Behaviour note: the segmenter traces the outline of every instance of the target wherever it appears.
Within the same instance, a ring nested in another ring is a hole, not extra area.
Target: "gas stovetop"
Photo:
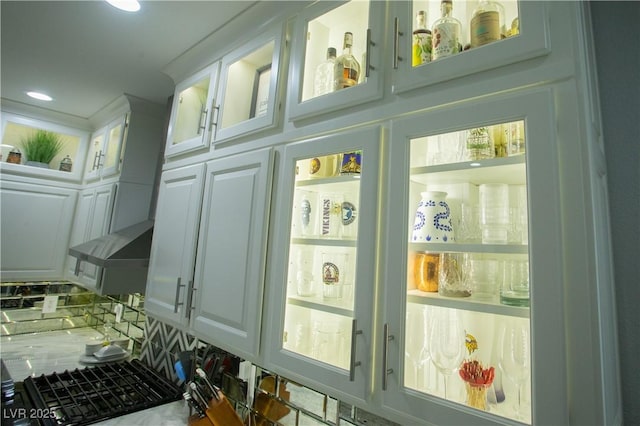
[[[41,424],[46,426],[53,425],[85,425],[160,405],[181,399],[183,391],[177,386],[138,360],[121,362],[102,365],[36,377],[29,377],[24,380],[24,387],[34,406],[33,413],[37,413]]]

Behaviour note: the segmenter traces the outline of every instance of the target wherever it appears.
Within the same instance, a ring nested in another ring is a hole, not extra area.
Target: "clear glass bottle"
[[[416,17],[416,28],[413,32],[412,59],[412,66],[418,66],[431,61],[432,49],[432,33],[426,26],[427,16],[426,11],[422,10],[417,12]]]
[[[472,14],[472,18],[470,22],[470,41],[471,49],[500,40],[502,36],[504,24],[504,8],[500,3],[490,0],[482,0],[476,7]]]
[[[332,47],[328,47],[326,55],[326,60],[317,66],[314,77],[314,96],[318,96],[333,92],[335,87],[334,78],[334,72],[336,57],[336,49]]]
[[[344,47],[343,54],[339,57],[336,60],[334,71],[335,81],[335,90],[339,90],[357,85],[361,69],[359,63],[352,54],[353,36],[352,32],[345,32],[344,39]]]
[[[460,36],[461,32],[461,25],[460,21],[452,16],[453,5],[452,0],[441,0],[441,18],[435,21],[433,28],[433,39],[432,60],[435,60],[446,57],[451,56],[460,52],[461,48]]]

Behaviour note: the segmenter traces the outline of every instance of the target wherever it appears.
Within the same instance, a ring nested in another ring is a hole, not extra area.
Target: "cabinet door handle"
[[[201,114],[200,119],[198,123],[197,134],[200,135],[202,131],[206,128],[206,119],[208,111],[205,107],[206,106],[202,105],[201,110]]]
[[[212,103],[212,111],[209,128],[210,133],[213,129],[213,127],[217,127],[217,122],[219,114],[219,111],[220,107],[214,105],[215,101],[215,99]],[[215,119],[214,121],[214,116],[213,111],[215,111]]]
[[[387,383],[389,374],[393,373],[393,369],[388,368],[388,341],[394,340],[394,336],[389,334],[389,326],[385,322],[383,332],[384,336],[383,337],[383,350],[382,357],[383,355],[382,362],[383,366],[382,387],[383,391],[387,389]]]
[[[366,37],[365,68],[365,76],[368,77],[370,76],[370,70],[374,70],[375,68],[371,65],[370,60],[370,48],[371,46],[375,46],[375,41],[374,43],[371,39],[371,29],[367,29]]]
[[[363,331],[357,329],[357,320],[353,319],[352,321],[351,340],[350,361],[349,380],[354,382],[355,378],[355,367],[360,366],[361,362],[356,360],[356,339],[357,335],[362,335]]]
[[[176,292],[174,306],[174,313],[178,313],[178,307],[184,304],[183,302],[177,302],[179,301],[180,289],[185,286],[183,285],[185,284],[181,284],[181,279],[179,276],[177,279]]]
[[[190,317],[191,310],[195,309],[195,307],[193,307],[193,295],[197,289],[194,288],[194,283],[192,279],[188,284],[188,288],[187,305],[185,312],[185,317],[188,318]]]
[[[399,30],[399,18],[396,17],[394,20],[394,35],[393,58],[393,69],[398,69],[398,62],[403,60],[399,53],[399,37],[404,34]]]

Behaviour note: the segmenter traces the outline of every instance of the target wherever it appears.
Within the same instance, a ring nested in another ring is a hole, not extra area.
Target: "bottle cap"
[[[327,58],[336,57],[336,48],[332,47],[329,47],[327,50]]]

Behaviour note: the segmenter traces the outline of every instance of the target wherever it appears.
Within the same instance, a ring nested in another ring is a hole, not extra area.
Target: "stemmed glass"
[[[424,389],[425,381],[425,376],[427,375],[429,363],[431,357],[427,345],[427,306],[417,306],[407,305],[407,311],[405,333],[405,359],[410,363],[413,368],[412,372],[415,383],[415,388],[420,390]],[[409,375],[405,372],[405,382],[409,382]]]
[[[453,309],[444,308],[440,308],[434,313],[430,329],[429,344],[428,346],[432,361],[438,370],[444,377],[444,398],[447,399],[447,390],[449,387],[449,381],[451,376],[459,367],[464,358],[464,350],[465,334],[459,312]]]
[[[513,321],[503,327],[499,356],[499,366],[504,373],[517,387],[518,398],[516,408],[516,415],[519,420],[525,417],[522,411],[522,395],[523,387],[529,377],[531,364],[530,343],[530,339],[528,325],[519,321],[517,322]]]

